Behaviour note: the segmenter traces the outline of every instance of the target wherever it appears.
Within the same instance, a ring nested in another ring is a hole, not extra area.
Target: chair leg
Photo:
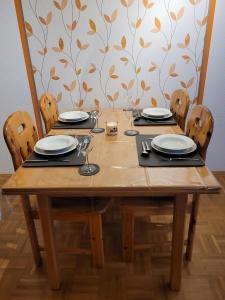
[[[29,236],[32,250],[33,255],[36,267],[38,267],[41,265],[42,261],[40,253],[40,248],[38,242],[37,234],[34,221],[32,217],[31,207],[30,203],[29,196],[23,196],[22,199],[22,203],[25,219]]]
[[[91,242],[92,254],[93,263],[94,267],[103,267],[104,263],[104,248],[103,243],[102,224],[102,218],[101,214],[94,214],[89,217],[90,235]]]
[[[193,252],[194,240],[195,236],[197,219],[198,215],[199,207],[199,195],[195,194],[194,196],[193,194],[193,200],[191,212],[189,224],[188,236],[187,240],[186,255],[186,259],[189,261],[191,261]]]
[[[134,246],[134,217],[132,213],[132,212],[123,211],[122,214],[122,242],[123,256],[123,260],[127,262],[131,262],[133,260]]]

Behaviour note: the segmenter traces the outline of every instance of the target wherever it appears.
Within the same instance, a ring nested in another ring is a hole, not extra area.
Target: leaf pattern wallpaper
[[[169,106],[170,98],[173,91],[179,88],[187,90],[193,103],[195,103],[197,94],[200,74],[209,0],[54,0],[22,0],[25,23],[37,91],[39,99],[44,92],[50,92],[58,102],[61,110],[100,107],[124,107],[130,105],[142,107],[153,106]]]

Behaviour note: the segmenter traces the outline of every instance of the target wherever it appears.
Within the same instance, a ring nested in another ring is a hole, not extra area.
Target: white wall
[[[2,127],[7,117],[13,112],[17,110],[26,110],[32,113],[32,108],[29,89],[23,57],[17,22],[13,1],[3,0],[0,4],[0,38],[1,42],[0,51],[0,113],[0,165],[0,173],[9,173],[13,171],[13,168],[10,156],[5,144],[2,133]]]
[[[0,72],[1,76],[0,85],[0,126],[1,130],[0,135],[0,173],[10,173],[13,169],[10,157],[2,135],[2,128],[6,119],[13,111],[20,110],[26,110],[32,113],[32,108],[29,89],[19,35],[16,17],[13,4],[13,1],[1,1],[0,16],[0,38],[1,42],[0,53]],[[223,32],[223,28],[225,28],[225,20],[223,16],[225,5],[224,1],[217,1],[215,20],[213,33],[205,92],[205,103],[213,112],[215,120],[215,128],[213,137],[209,149],[207,162],[212,170],[225,170],[225,106],[225,52],[225,40]]]
[[[207,158],[207,162],[210,168],[214,170],[225,170],[225,37],[224,33],[225,23],[224,12],[225,6],[225,2],[218,0],[216,8],[214,24],[209,61],[207,77],[205,91],[204,103],[209,107],[213,114],[215,122],[214,133],[209,148]]]

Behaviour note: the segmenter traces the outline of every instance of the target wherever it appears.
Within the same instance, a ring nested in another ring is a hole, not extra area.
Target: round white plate
[[[165,154],[176,155],[182,155],[189,154],[195,151],[197,147],[196,145],[192,146],[194,147],[190,149],[185,151],[182,151],[178,152],[180,151],[170,150],[166,150],[158,148],[154,143],[155,142],[151,142],[151,145],[153,149],[157,150],[157,151]]]
[[[75,122],[85,120],[89,118],[89,114],[87,112],[79,111],[68,111],[70,112],[65,112],[59,115],[59,120],[62,122]]]
[[[58,117],[58,121],[62,122],[63,123],[76,123],[84,121],[88,119],[90,117],[81,119],[73,120],[66,120],[59,118]]]
[[[75,149],[76,149],[77,145],[72,145],[71,147],[65,150],[58,151],[52,152],[41,151],[36,149],[36,147],[34,147],[34,151],[38,154],[48,156],[55,156],[65,154]]]
[[[78,144],[79,143],[77,139],[74,137],[67,135],[54,135],[56,136],[51,136],[41,139],[36,143],[35,148],[37,151],[47,153],[54,153],[60,151],[66,151],[72,147],[75,146],[75,148]]]
[[[161,120],[169,118],[173,115],[171,112],[169,114],[162,117],[155,117],[147,115],[146,114],[142,112],[141,115],[145,118],[150,119]]]
[[[162,151],[163,151],[167,153],[190,153],[189,151],[193,152],[196,148],[197,147],[193,140],[188,137],[183,135],[171,134],[163,134],[165,135],[160,135],[154,138],[152,141],[153,148],[158,148],[155,150]]]
[[[153,107],[155,108],[149,108],[143,109],[142,113],[150,117],[160,118],[163,117],[167,116],[172,112],[169,109],[157,107]]]

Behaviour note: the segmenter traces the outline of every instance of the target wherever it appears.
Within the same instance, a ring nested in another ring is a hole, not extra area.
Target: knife
[[[55,160],[51,159],[39,159],[41,160],[37,159],[29,159],[24,161],[26,162],[24,163],[29,162],[27,163],[31,163],[35,162],[33,163],[38,162],[52,162],[50,161],[55,162],[67,162],[71,161],[67,159],[62,159],[60,160],[54,159]]]
[[[167,157],[169,158],[165,157],[161,157],[162,160],[169,161],[176,161],[174,160],[180,161],[178,160],[185,161],[201,161],[201,159],[195,158],[191,158],[177,157]]]

